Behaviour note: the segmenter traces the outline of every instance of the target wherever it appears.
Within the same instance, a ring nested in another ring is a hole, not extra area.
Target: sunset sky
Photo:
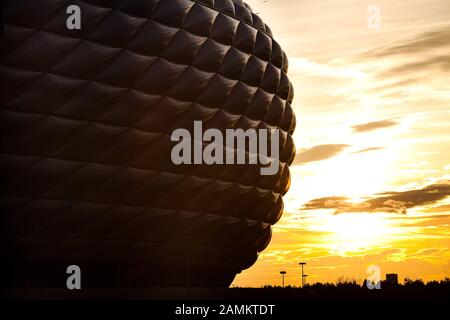
[[[254,266],[238,275],[233,285],[242,286],[281,285],[280,270],[287,270],[286,284],[300,285],[299,261],[305,261],[309,282],[334,282],[341,276],[362,282],[367,276],[366,269],[371,263],[380,266],[383,280],[385,273],[398,273],[401,280],[406,277],[432,280],[450,276],[450,0],[398,0],[394,1],[328,0],[246,0],[271,28],[275,38],[287,53],[290,63],[289,74],[295,89],[294,109],[299,122],[294,137],[297,148],[297,157],[291,169],[292,177],[291,189],[285,197],[285,214],[274,227],[272,241]],[[380,10],[381,24],[379,30],[367,27],[369,5],[376,5]]]

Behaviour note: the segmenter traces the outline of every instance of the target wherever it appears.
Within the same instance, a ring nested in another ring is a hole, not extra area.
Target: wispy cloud
[[[307,203],[303,206],[302,210],[334,209],[336,214],[348,212],[382,212],[406,214],[406,209],[431,204],[444,199],[450,195],[450,180],[443,182],[429,185],[422,188],[398,192],[387,192],[375,195],[367,200],[361,202],[355,203],[346,197],[325,197],[312,200]]]
[[[409,74],[413,75],[421,71],[428,72],[432,70],[440,70],[447,73],[450,68],[450,56],[447,54],[443,55],[440,55],[428,57],[422,57],[422,58],[412,62],[407,62],[400,64],[385,71],[380,74],[385,77],[393,77],[401,75]]]
[[[367,148],[359,150],[358,150],[352,153],[355,154],[364,153],[374,151],[382,150],[385,148],[381,147],[369,147],[371,148]]]
[[[417,53],[423,53],[427,51],[450,46],[450,30],[449,26],[445,26],[441,29],[420,34],[413,38],[407,40],[403,40],[399,45],[389,45],[369,51],[364,54],[364,58],[378,58],[396,55],[412,55],[417,56]]]
[[[375,130],[394,126],[398,124],[396,121],[390,120],[380,120],[382,121],[378,121],[370,122],[353,126],[352,127],[353,131],[359,133],[371,131]]]
[[[377,62],[383,61],[385,62],[377,66],[381,67],[375,74],[378,79],[395,79],[398,84],[402,84],[406,86],[413,84],[424,84],[424,77],[428,76],[431,72],[448,73],[450,70],[450,56],[448,53],[450,49],[450,25],[447,24],[436,30],[416,35],[407,39],[400,40],[395,44],[388,44],[373,50],[364,53],[356,59],[366,62],[369,61]]]
[[[319,145],[298,153],[294,162],[294,165],[323,160],[330,158],[337,155],[350,145],[344,144],[325,144],[323,145]]]

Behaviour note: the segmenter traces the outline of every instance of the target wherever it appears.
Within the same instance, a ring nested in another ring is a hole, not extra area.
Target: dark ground
[[[450,281],[444,280],[440,282],[432,282],[425,284],[419,281],[412,281],[408,284],[393,286],[382,285],[381,290],[370,290],[355,283],[336,284],[318,284],[307,286],[303,289],[290,287],[238,288],[144,288],[140,287],[132,288],[84,288],[80,290],[27,288],[13,289],[0,289],[2,299],[24,300],[47,300],[60,299],[64,300],[81,299],[95,300],[99,299],[128,300],[204,300],[267,301],[272,300],[283,301],[304,300],[308,301],[319,300],[393,300],[397,301],[406,300],[450,300]]]

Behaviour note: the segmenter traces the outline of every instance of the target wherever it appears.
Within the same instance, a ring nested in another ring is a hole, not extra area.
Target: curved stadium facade
[[[2,77],[0,143],[1,182],[0,199],[1,225],[1,267],[9,286],[65,286],[67,265],[78,264],[83,271],[83,284],[96,286],[229,286],[236,274],[251,266],[270,241],[272,225],[280,219],[283,209],[282,195],[287,192],[290,181],[289,167],[295,154],[292,136],[295,126],[295,117],[291,107],[293,88],[287,76],[288,62],[285,54],[259,16],[240,0],[150,0],[120,1],[86,0],[77,2],[82,12],[81,30],[68,30],[66,26],[68,0],[6,1],[4,9],[4,34],[1,38],[0,72]],[[202,121],[205,128],[280,129],[280,168],[275,176],[262,176],[257,165],[173,165],[170,159],[172,131],[179,128],[192,130],[194,121]]]

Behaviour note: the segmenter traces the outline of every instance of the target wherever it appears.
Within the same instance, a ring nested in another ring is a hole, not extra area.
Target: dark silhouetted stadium
[[[14,0],[5,2],[3,9],[4,33],[1,38],[1,189],[1,272],[5,286],[62,287],[66,284],[66,267],[73,264],[81,266],[84,286],[229,286],[237,274],[254,264],[260,252],[266,248],[271,238],[271,225],[279,220],[283,210],[283,197],[290,184],[289,166],[296,155],[292,137],[295,126],[295,117],[292,110],[293,88],[287,76],[288,61],[280,46],[272,37],[271,31],[245,3],[239,0],[91,0],[77,1],[55,0]],[[192,129],[195,120],[203,121],[204,128],[280,129],[280,169],[275,176],[260,175],[260,165],[174,165],[171,161],[171,133],[178,128]],[[69,30],[66,26],[67,6],[73,4],[81,8],[81,30]]]

